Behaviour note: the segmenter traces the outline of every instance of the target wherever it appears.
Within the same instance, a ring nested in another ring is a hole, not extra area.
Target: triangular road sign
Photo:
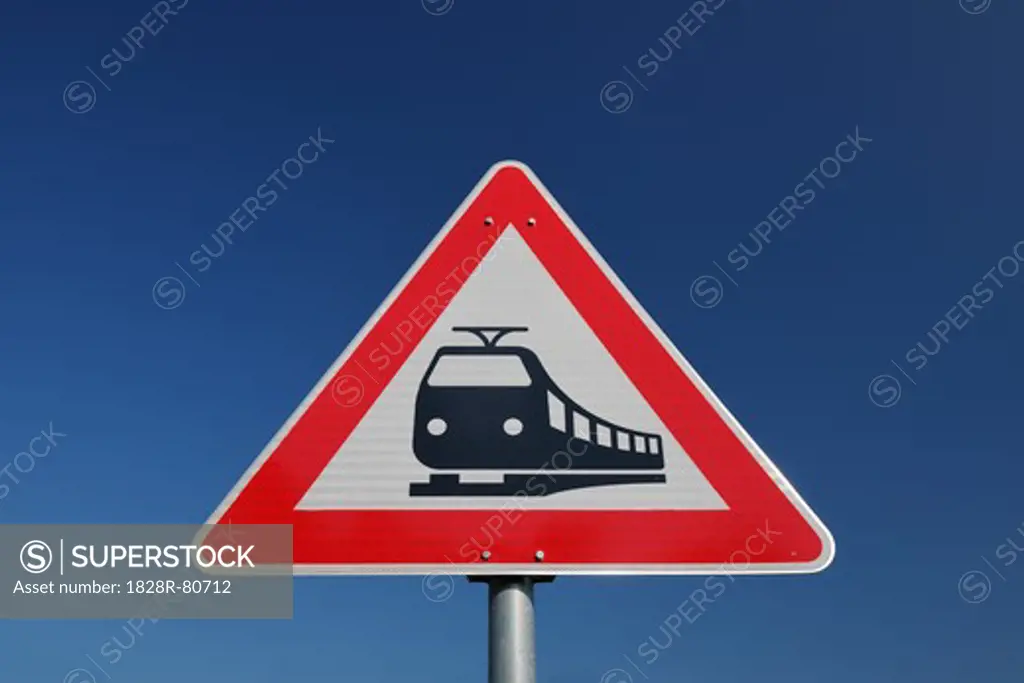
[[[293,524],[295,574],[620,574],[806,573],[824,570],[835,553],[831,534],[672,344],[528,168],[511,160],[492,167],[369,321],[247,471],[209,520],[210,524]]]

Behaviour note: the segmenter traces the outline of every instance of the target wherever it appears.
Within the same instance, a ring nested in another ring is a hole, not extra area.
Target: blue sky
[[[65,436],[14,483],[0,501],[2,523],[202,522],[493,161],[517,157],[532,167],[640,301],[830,527],[839,547],[834,565],[818,576],[740,578],[649,664],[637,653],[693,590],[703,578],[566,578],[538,589],[538,680],[597,683],[618,667],[635,683],[680,680],[1006,681],[1020,677],[1024,560],[1008,564],[1007,537],[1024,547],[1024,471],[1020,441],[1024,283],[1013,249],[1024,237],[1018,210],[1023,106],[1016,90],[1022,9],[1005,0],[777,3],[708,0],[701,24],[685,2],[611,3],[527,2],[483,6],[471,2],[168,1],[158,24],[151,4],[117,0],[96,11],[80,3],[46,2],[8,7],[0,33],[5,87],[0,172],[1,467],[50,426]],[[369,681],[484,680],[486,647],[484,588],[460,582],[443,603],[425,599],[419,578],[299,579],[292,622],[158,622],[113,664],[99,653],[125,622],[3,622],[0,680],[57,682],[79,667],[101,681],[272,681],[330,676]],[[202,272],[187,260],[299,144],[319,131],[334,141],[227,250]],[[737,249],[757,250],[755,228],[805,181],[817,194],[784,229],[760,227],[770,240],[740,270]],[[856,131],[871,141],[819,187],[806,179],[842,142]],[[154,283],[180,273],[175,262],[191,268],[184,301],[171,311],[154,304]],[[143,45],[130,55],[125,36],[135,35]]]

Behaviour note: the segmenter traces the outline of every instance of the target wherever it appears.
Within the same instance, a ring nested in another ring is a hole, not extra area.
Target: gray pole
[[[535,649],[535,624],[533,599],[534,587],[530,578],[505,579],[500,578],[489,581],[489,683],[535,683],[536,678]]]
[[[553,577],[472,577],[470,581],[487,583],[489,595],[488,636],[488,683],[536,683],[534,588],[535,583],[553,581]]]

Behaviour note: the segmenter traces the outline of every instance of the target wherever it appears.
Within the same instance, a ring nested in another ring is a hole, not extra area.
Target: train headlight
[[[434,436],[439,436],[445,433],[447,426],[446,422],[440,418],[434,418],[429,420],[426,426],[428,432]]]
[[[523,423],[519,420],[515,418],[508,418],[503,424],[503,428],[506,434],[510,436],[517,436],[523,432]]]

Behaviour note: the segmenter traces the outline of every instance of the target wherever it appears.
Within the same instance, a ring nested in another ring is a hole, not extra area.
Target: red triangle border
[[[494,165],[366,327],[257,460],[208,523],[293,524],[295,574],[373,573],[420,574],[436,571],[472,574],[607,574],[806,573],[824,570],[832,561],[835,545],[831,534],[690,367],[527,167],[515,161]],[[437,318],[423,315],[424,309],[447,304],[510,224],[516,229],[605,347],[730,508],[722,511],[662,510],[524,511],[510,503],[501,510],[294,510],[303,497]],[[403,340],[399,353],[381,352],[383,342],[394,349]],[[489,562],[481,560],[482,549],[490,550]],[[536,551],[543,551],[544,563],[536,562]]]

